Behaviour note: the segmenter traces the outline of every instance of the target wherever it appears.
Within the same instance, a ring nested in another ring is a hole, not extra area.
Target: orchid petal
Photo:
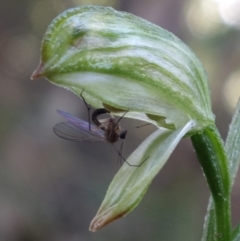
[[[137,165],[145,161],[140,167],[131,167],[125,163],[118,172],[110,185],[104,200],[99,210],[90,225],[90,231],[96,231],[111,222],[125,215],[129,212],[139,203],[153,179],[161,169],[181,139],[193,128],[196,123],[193,121],[189,121],[184,127],[173,131],[165,129],[160,129],[156,131],[145,140],[130,156],[127,161],[132,164]]]

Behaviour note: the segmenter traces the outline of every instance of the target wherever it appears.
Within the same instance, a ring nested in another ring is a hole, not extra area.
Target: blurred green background
[[[119,168],[117,161],[117,154],[109,144],[77,143],[65,141],[54,135],[52,127],[63,119],[57,114],[56,109],[65,110],[83,119],[87,119],[87,111],[82,101],[72,93],[52,85],[44,79],[31,81],[30,76],[39,63],[41,39],[52,19],[65,10],[72,7],[89,4],[112,6],[117,9],[135,14],[171,31],[190,46],[203,63],[209,76],[213,106],[217,124],[222,135],[225,140],[233,110],[240,95],[240,0],[196,0],[192,1],[160,0],[91,0],[0,0],[0,69],[0,221],[0,240],[7,241],[80,241],[84,240],[93,241],[133,241],[159,240],[166,241],[195,241],[200,240],[209,193],[206,183],[189,139],[183,140],[152,184],[138,207],[126,217],[113,223],[96,233],[88,232],[88,225],[101,204],[109,184]],[[128,156],[154,129],[153,127],[133,128],[141,123],[127,118],[120,123],[129,130],[125,147],[124,156]],[[234,224],[240,217],[240,177],[238,176],[233,192],[233,216]]]

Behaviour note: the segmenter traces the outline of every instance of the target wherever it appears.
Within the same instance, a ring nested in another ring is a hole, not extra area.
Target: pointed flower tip
[[[98,212],[96,216],[93,219],[90,224],[89,230],[93,232],[95,232],[102,228],[108,224],[122,217],[128,213],[128,211],[118,212],[113,212],[114,206],[109,208],[106,211],[101,214]]]
[[[37,68],[33,73],[31,76],[31,79],[34,80],[34,79],[39,78],[44,76],[44,72],[43,69],[44,71],[44,66],[43,62],[40,62],[39,66]]]

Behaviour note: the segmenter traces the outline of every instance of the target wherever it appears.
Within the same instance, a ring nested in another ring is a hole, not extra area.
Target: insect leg
[[[116,125],[120,122],[122,118],[126,115],[129,110],[126,110],[128,111],[124,111],[126,112],[119,118],[115,124]]]
[[[84,96],[83,98],[83,94],[84,90],[83,89],[80,95],[82,99],[83,100],[86,107],[87,107],[88,113],[88,119],[89,127],[89,131],[93,131],[91,130],[90,119],[90,112],[91,108],[90,105],[86,104],[88,103],[86,102]]]
[[[116,150],[118,149],[113,145],[115,144],[111,143],[113,147],[116,151],[121,159],[129,165],[129,166],[134,167],[139,167],[150,157],[145,158],[139,165],[131,164],[122,156],[123,144],[121,144],[120,150]]]

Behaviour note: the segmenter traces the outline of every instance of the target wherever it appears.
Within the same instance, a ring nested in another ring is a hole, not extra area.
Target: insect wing
[[[72,115],[66,112],[59,110],[56,111],[70,123],[77,128],[90,134],[90,135],[104,137],[104,131],[103,131],[95,126],[91,124]],[[90,126],[90,131],[89,129]]]
[[[92,125],[90,125],[91,131],[89,129],[89,123],[77,118],[66,112],[58,110],[58,113],[62,116],[68,121],[56,124],[53,128],[54,131],[56,135],[64,139],[70,140],[73,141],[82,141],[97,142],[101,142],[105,141],[104,134],[104,132],[100,129],[96,129],[96,127]]]

